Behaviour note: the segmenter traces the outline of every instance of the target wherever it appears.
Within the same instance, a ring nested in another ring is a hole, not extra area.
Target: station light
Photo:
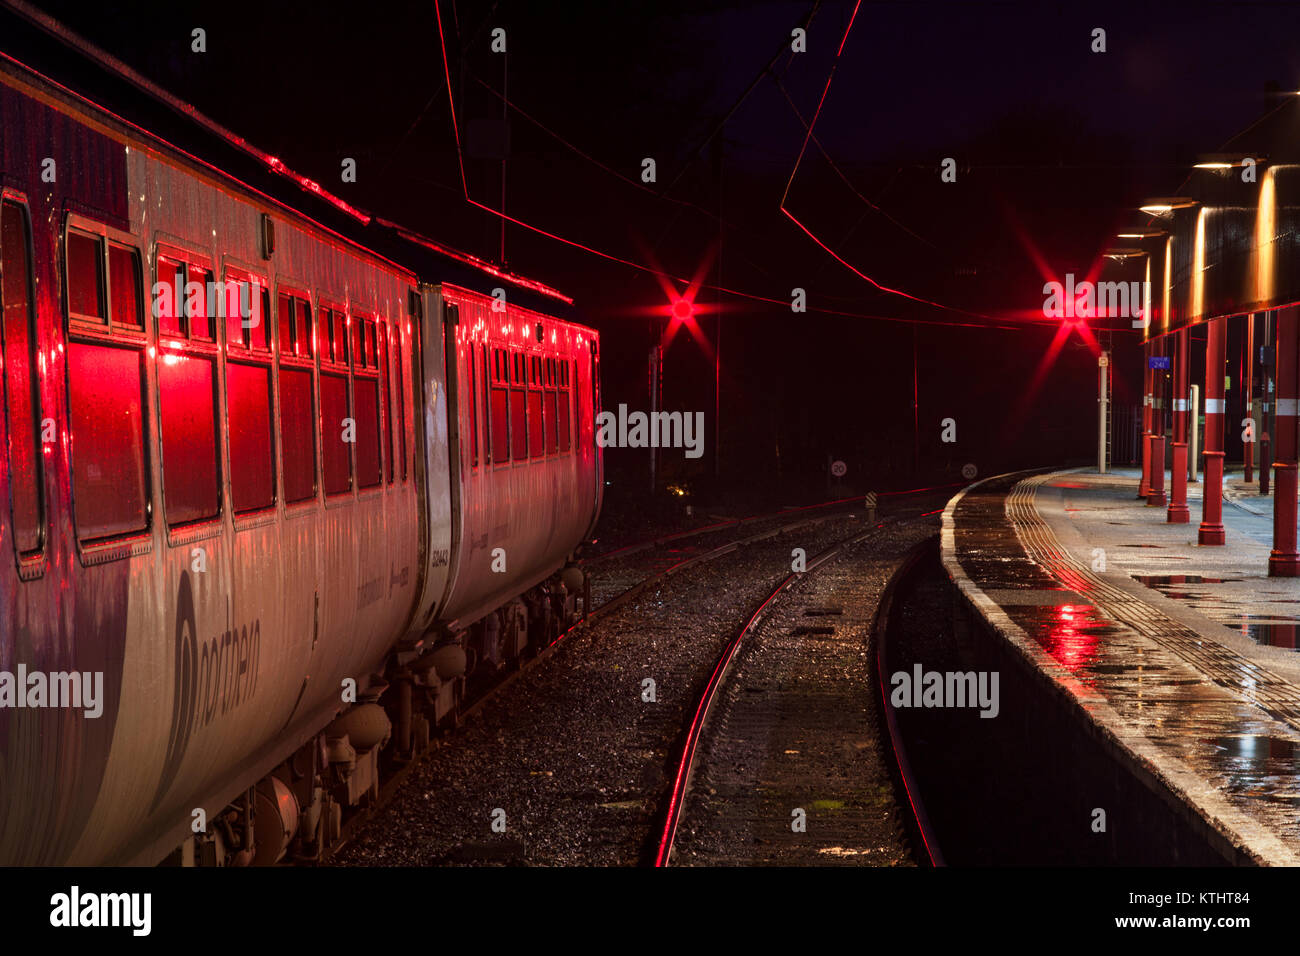
[[[1159,198],[1150,200],[1145,204],[1139,207],[1142,212],[1152,215],[1161,216],[1168,216],[1176,209],[1188,208],[1198,205],[1197,200],[1184,197],[1171,197],[1167,198]]]
[[[1266,158],[1249,154],[1203,154],[1192,167],[1196,169],[1223,172],[1236,168],[1244,167],[1248,164],[1258,165],[1267,162]]]
[[[1116,238],[1128,240],[1138,240],[1165,236],[1168,234],[1166,230],[1156,229],[1134,229],[1116,234]]]

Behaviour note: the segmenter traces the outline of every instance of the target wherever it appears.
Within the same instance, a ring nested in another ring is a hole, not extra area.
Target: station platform
[[[1102,475],[1081,469],[1043,474],[1022,473],[983,480],[951,500],[944,514],[940,557],[970,616],[1006,643],[1123,764],[1224,846],[1223,858],[1240,863],[1300,866],[1300,650],[1300,579],[1267,577],[1272,533],[1272,500],[1231,472],[1224,482],[1226,546],[1202,547],[1197,544],[1202,484],[1189,485],[1190,524],[1167,524],[1165,508],[1148,507],[1137,496],[1137,470]]]

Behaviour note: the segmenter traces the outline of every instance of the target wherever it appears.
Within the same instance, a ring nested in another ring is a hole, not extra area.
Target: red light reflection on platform
[[[1074,674],[1092,660],[1099,642],[1095,629],[1106,622],[1098,617],[1094,605],[1078,605],[1062,605],[1052,609],[1053,614],[1050,626],[1045,634],[1040,635],[1039,642],[1052,657]]]

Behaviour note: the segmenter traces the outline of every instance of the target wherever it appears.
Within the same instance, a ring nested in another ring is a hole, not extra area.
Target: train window
[[[157,282],[170,291],[164,292],[159,288],[160,293],[155,300],[155,313],[158,319],[160,335],[184,336],[183,313],[184,289],[185,283],[184,268],[181,263],[160,256],[157,260]]]
[[[392,409],[393,397],[391,377],[389,371],[391,360],[388,344],[388,327],[384,321],[379,321],[376,328],[376,350],[379,362],[380,392],[383,405],[384,460],[387,464],[387,479],[389,484],[393,483],[396,471],[395,463],[393,458]]]
[[[185,313],[188,323],[190,338],[214,343],[216,336],[213,320],[216,310],[216,303],[209,300],[209,292],[212,287],[213,273],[201,267],[190,264],[186,271],[188,278],[185,288]]]
[[[483,460],[485,464],[492,462],[491,435],[489,395],[489,376],[486,344],[479,347],[479,360],[481,386],[480,393],[483,412],[483,426],[484,431],[482,441]]]
[[[380,445],[379,377],[373,366],[376,360],[372,350],[367,352],[367,341],[373,342],[374,319],[355,314],[351,318],[353,363],[354,439],[353,443],[356,455],[357,485],[361,488],[376,487],[382,483],[382,465]]]
[[[215,360],[203,354],[170,350],[160,353],[158,377],[164,503],[169,527],[215,518],[219,512],[220,502],[215,421],[216,415]]]
[[[137,250],[109,242],[109,256],[110,300],[113,324],[127,326],[140,331],[144,326],[141,305],[140,274],[139,255]]]
[[[321,333],[320,352],[322,360],[332,360],[333,356],[331,310],[326,307],[317,305],[317,317]]]
[[[478,363],[475,354],[476,350],[471,341],[467,354],[469,359],[468,366],[469,374],[465,383],[465,392],[469,392],[469,467],[478,468]]]
[[[559,451],[564,452],[569,452],[571,445],[570,393],[566,390],[562,390],[557,393],[557,417],[559,428]]]
[[[281,291],[277,294],[279,341],[279,429],[284,501],[291,504],[311,500],[317,495],[316,444],[316,424],[312,354],[311,305],[305,297],[293,292]]]
[[[142,531],[148,527],[143,404],[144,373],[141,350],[72,341],[68,346],[69,422],[72,453],[73,491],[78,538],[85,541]]]
[[[102,241],[97,237],[68,230],[66,246],[67,270],[67,293],[69,313],[75,317],[104,323],[107,317],[104,302]]]
[[[490,425],[492,444],[492,460],[496,463],[503,463],[509,461],[510,453],[508,369],[507,356],[504,350],[494,349],[493,354],[494,365],[493,386],[491,390],[491,418]]]
[[[557,391],[555,387],[555,360],[547,359],[545,363],[546,384],[544,413],[546,449],[547,454],[555,454],[558,450],[558,439],[557,428],[558,406]]]
[[[279,347],[282,353],[292,353],[294,349],[293,320],[293,297],[287,293],[281,291],[277,297],[277,311],[278,339]]]
[[[315,352],[315,337],[313,333],[310,303],[306,300],[294,297],[294,354],[308,358],[314,357]]]
[[[278,311],[279,345],[281,356],[295,356],[307,359],[312,357],[311,314],[310,302],[296,294],[282,291],[277,295]]]
[[[315,434],[313,408],[313,382],[311,368],[287,367],[281,364],[279,376],[280,398],[280,430],[284,476],[284,495],[287,502],[300,502],[316,496]]]
[[[17,203],[5,200],[0,215],[0,306],[3,310],[3,320],[0,324],[4,352],[0,362],[4,370],[13,533],[15,548],[20,553],[38,552],[42,546],[44,463],[39,441],[40,413],[39,381],[34,372],[38,360],[30,251],[30,233],[25,208]]]
[[[228,269],[221,291],[226,319],[227,345],[265,352],[270,350],[268,326],[270,320],[269,291],[262,279],[240,270]]]
[[[532,355],[529,359],[528,417],[529,429],[529,438],[528,442],[532,457],[542,457],[545,453],[544,430],[544,394],[542,390],[542,358]]]
[[[571,395],[569,371],[570,367],[568,361],[562,361],[560,365],[560,387],[557,393],[557,400],[558,404],[557,415],[559,430],[559,451],[568,452],[571,447]]]
[[[510,422],[511,426],[510,459],[517,461],[528,458],[526,367],[525,356],[521,353],[511,353],[512,371],[512,382],[510,392]]]
[[[323,481],[326,494],[330,495],[348,493],[351,489],[351,463],[350,448],[352,443],[345,439],[355,435],[348,435],[347,421],[349,417],[348,400],[348,383],[346,375],[333,374],[322,371],[320,377],[321,409],[320,428],[323,463]]]
[[[249,317],[248,340],[249,347],[258,351],[269,352],[271,348],[269,325],[271,313],[270,308],[270,292],[263,282],[253,281],[250,292],[252,300],[250,306],[253,314]]]
[[[376,378],[357,376],[354,381],[354,398],[356,406],[355,423],[355,446],[358,484],[360,488],[376,487],[382,483],[382,469],[379,434],[380,429],[379,412],[379,384]]]
[[[94,341],[71,341],[68,345],[68,434],[71,458],[75,523],[80,541],[89,541],[147,530],[149,523],[148,468],[144,426],[145,347],[139,251],[107,240],[104,236],[69,228],[66,233],[66,301],[70,332],[73,336],[94,335]],[[98,326],[93,332],[79,327],[88,323]]]
[[[406,419],[406,384],[405,380],[406,360],[401,324],[399,320],[396,326],[394,336],[394,341],[396,349],[398,429],[399,451],[401,462],[401,473],[403,483],[408,479]]]
[[[364,368],[367,364],[367,358],[365,344],[365,320],[358,316],[353,316],[351,320],[351,327],[353,340],[352,345],[353,364],[358,368]]]
[[[344,364],[348,361],[347,354],[347,327],[345,314],[339,310],[331,310],[330,314],[331,320],[331,341],[333,346],[331,356],[334,362]]]
[[[269,365],[230,362],[227,366],[229,425],[229,451],[233,509],[237,514],[269,508],[275,502],[273,450],[273,436],[271,426],[271,377]]]
[[[225,320],[228,349],[248,353],[247,359],[227,363],[228,448],[233,510],[238,514],[271,508],[275,501],[274,437],[271,424],[272,390],[269,333],[269,289],[261,278],[237,269],[227,269],[220,293]]]
[[[380,352],[377,339],[376,320],[367,319],[365,325],[367,366],[374,369],[378,369],[380,364]]]
[[[228,347],[248,347],[250,328],[246,327],[243,310],[247,306],[250,312],[248,323],[252,322],[254,290],[243,291],[249,280],[247,276],[233,270],[226,270],[226,280],[221,290],[226,328],[226,341]]]

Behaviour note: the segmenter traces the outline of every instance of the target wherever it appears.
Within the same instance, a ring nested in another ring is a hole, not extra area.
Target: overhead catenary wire
[[[809,306],[809,312],[905,324],[921,324],[1018,331],[1031,324],[1043,324],[1032,320],[1017,321],[1015,325],[1001,324],[1008,320],[948,306],[881,285],[850,265],[822,243],[783,207],[782,211],[830,254],[881,291],[898,295],[921,304],[989,320],[985,322],[964,322],[862,313]],[[449,96],[449,107],[464,200],[471,206],[539,235],[619,264],[681,284],[690,282],[687,278],[658,270],[544,229],[482,203],[470,195],[454,98]],[[789,307],[791,301],[701,282],[700,287],[746,299]],[[450,61],[448,56],[439,0],[435,0],[435,16],[437,20],[445,81],[450,92]],[[847,37],[847,29],[836,55],[837,63]],[[800,157],[806,149],[808,137],[806,137]],[[854,18],[858,9],[855,5]]]

